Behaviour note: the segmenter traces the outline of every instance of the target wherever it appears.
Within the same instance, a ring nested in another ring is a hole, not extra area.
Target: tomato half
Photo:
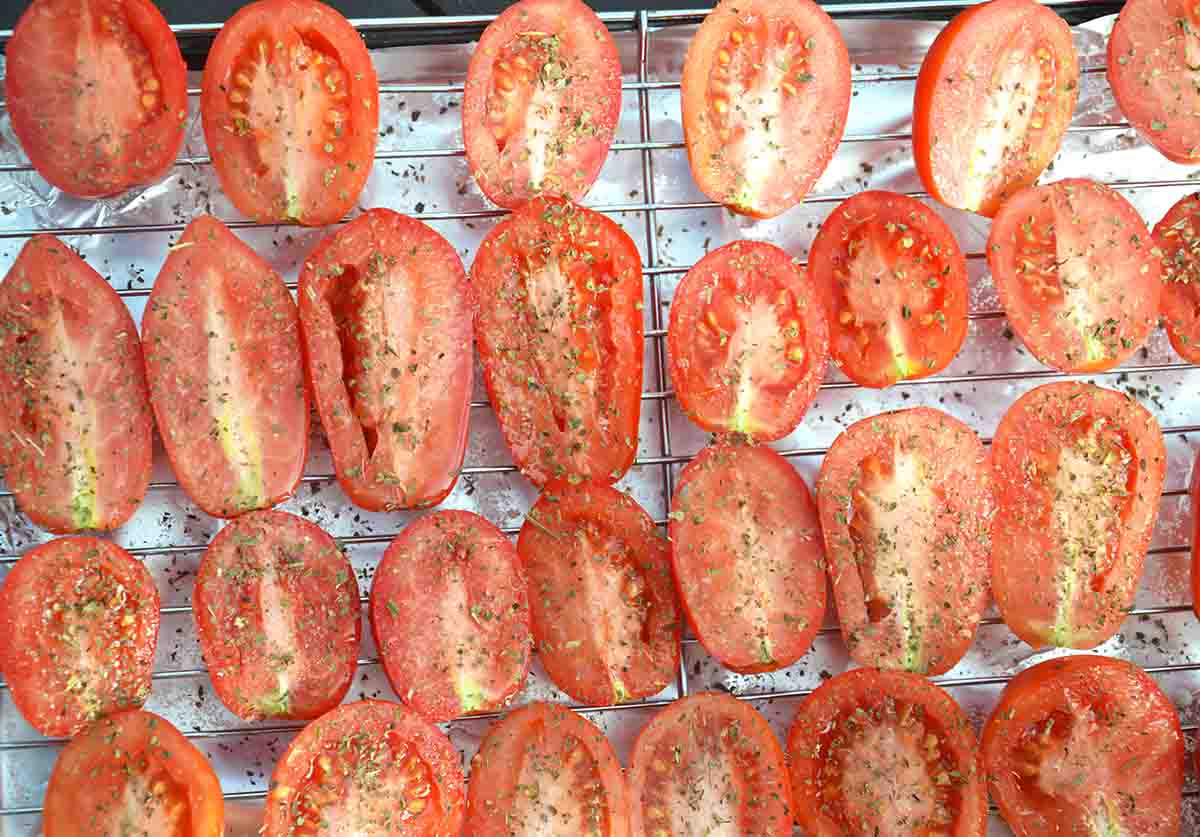
[[[716,833],[760,837],[792,837],[792,796],[783,750],[763,717],[751,705],[726,694],[702,693],[676,700],[660,712],[637,734],[628,774],[633,835]]]
[[[886,387],[901,380],[922,378],[942,370],[953,360],[967,335],[968,287],[966,261],[948,225],[927,205],[901,194],[879,191],[858,193],[838,206],[823,223],[810,249],[809,269],[829,321],[831,356],[847,376],[863,386]]]
[[[852,658],[861,665],[939,675],[950,669],[966,654],[989,598],[991,493],[990,462],[979,438],[967,425],[933,408],[915,408],[864,419],[847,428],[836,440],[823,460],[817,484],[817,499],[842,634]]]
[[[948,693],[920,676],[905,672],[855,669],[829,679],[801,702],[791,729],[788,746],[797,821],[810,837],[873,837],[877,835],[911,835],[915,837],[982,837],[986,833],[987,795],[977,741],[970,721]]]
[[[1166,461],[1165,444],[1156,420],[1144,407],[1123,394],[1074,381],[1041,385],[1015,401],[1001,420],[992,444],[993,482],[998,510],[993,524],[992,585],[1001,616],[1017,636],[1036,648],[1046,645],[1090,649],[1116,633],[1134,599],[1159,506]]]
[[[631,837],[624,775],[611,745],[596,725],[564,706],[547,703],[532,703],[517,709],[490,728],[472,762],[464,837],[497,837],[501,835],[561,834],[594,837]]]
[[[159,837],[221,837],[224,832],[224,802],[218,779],[206,757],[168,721],[152,713],[136,709],[99,720],[66,745],[55,764],[44,800],[43,827],[45,837],[77,837],[88,834],[107,835],[144,834]]]
[[[41,527],[55,533],[115,529],[127,521],[142,502],[149,483],[152,461],[152,419],[140,341],[129,311],[109,284],[68,246],[53,236],[39,235],[27,241],[0,288],[0,351],[6,359],[0,366],[0,466],[21,510]]]
[[[373,578],[370,600],[370,618],[374,637],[389,681],[404,703],[435,722],[448,721],[462,714],[495,710],[504,706],[523,685],[530,665],[531,645],[530,616],[525,579],[516,549],[498,528],[478,514],[464,511],[440,511],[409,524],[388,547]]]
[[[707,253],[682,279],[672,299],[667,344],[672,379],[682,411],[697,425],[714,433],[737,432],[765,442],[782,438],[796,427],[815,397],[825,373],[828,358],[829,330],[815,282],[783,250],[764,242],[737,241]]]
[[[1006,202],[995,217],[988,243],[988,261],[1002,306],[1014,331],[1041,363],[1068,372],[1095,372],[1112,368],[1132,356],[1158,322],[1161,262],[1155,253],[1153,239],[1135,208],[1121,195],[1107,186],[1086,180],[1072,179],[1023,190]]]
[[[1087,654],[1050,660],[1023,671],[1007,685],[983,732],[983,755],[993,799],[1017,837],[1040,837],[1047,834],[1137,835],[1141,837],[1176,837],[1180,832],[1185,753],[1183,734],[1175,707],[1150,676],[1126,661]]]
[[[309,379],[341,486],[356,504],[371,510],[426,507],[439,503],[453,489],[465,452],[473,371],[470,289],[462,263],[453,247],[429,226],[390,210],[372,209],[325,238],[307,259],[300,274],[299,309]]]
[[[459,754],[439,727],[402,705],[376,700],[366,700],[338,707],[306,726],[291,744],[274,770],[262,834],[266,837],[320,836],[359,833],[382,837],[448,837],[459,834],[463,820],[464,786]]]
[[[685,140],[693,176],[702,193],[739,213],[762,218],[775,217],[803,200],[826,168],[843,136],[851,95],[851,71],[848,50],[834,21],[812,0],[723,0],[705,19],[689,44],[682,75],[681,103]]]
[[[918,78],[914,102],[913,135],[915,165],[928,192],[944,204],[992,216],[1013,194],[1035,182],[1057,153],[1078,99],[1080,70],[1070,28],[1060,16],[1034,0],[991,0],[960,13],[941,31],[925,57]]]
[[[338,11],[316,0],[260,0],[240,8],[222,27],[208,54],[202,81],[201,111],[206,142],[222,188],[240,212],[263,223],[290,221],[319,226],[336,222],[354,206],[371,172],[378,135],[379,101],[377,74],[361,37]]]
[[[513,210],[540,193],[581,200],[592,186],[608,154],[620,115],[622,73],[618,51],[611,34],[592,10],[580,0],[522,0],[511,5],[486,27],[473,53],[468,69],[462,106],[462,127],[467,161],[475,181],[487,197],[500,206]]]
[[[142,318],[142,335],[151,400],[160,433],[177,477],[190,498],[207,513],[223,518],[276,504],[293,493],[303,473],[308,444],[309,404],[301,354],[298,310],[280,275],[217,219],[204,214],[191,222],[169,254],[154,284]]]
[[[477,305],[475,322],[485,383],[508,447],[521,472],[539,487],[559,478],[616,482],[633,463],[637,447],[643,372],[643,288],[640,256],[631,238],[608,217],[558,198],[537,197],[498,224],[481,244],[470,272]]]
[[[804,480],[781,455],[766,447],[718,444],[706,448],[683,469],[672,502],[670,529],[673,571],[682,603],[696,635],[705,648],[727,668],[744,673],[772,671],[795,663],[810,647],[824,617],[826,594],[824,561],[818,513]]]
[[[519,536],[518,550],[529,580],[533,632],[542,664],[553,681],[574,699],[592,705],[607,705],[657,694],[672,682],[678,667],[682,626],[671,573],[670,547],[657,531],[652,519],[633,499],[607,485],[557,483],[548,488],[529,511]]]
[[[1183,358],[1193,363],[1200,363],[1200,192],[1183,198],[1173,206],[1153,229],[1154,242],[1162,254],[1162,289],[1160,306],[1163,322],[1172,346]]]

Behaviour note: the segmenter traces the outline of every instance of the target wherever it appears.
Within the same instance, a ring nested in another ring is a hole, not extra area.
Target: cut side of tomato
[[[1200,192],[1183,198],[1173,206],[1155,227],[1153,232],[1154,242],[1162,254],[1162,290],[1160,304],[1162,319],[1172,346],[1183,358],[1193,363],[1200,363]]]
[[[815,397],[825,373],[828,357],[829,331],[820,297],[810,276],[781,249],[763,242],[737,241],[706,254],[682,279],[672,299],[667,344],[672,379],[682,411],[699,427],[715,433],[738,433],[764,442],[783,438],[796,427]]]
[[[1157,324],[1160,293],[1161,259],[1154,253],[1154,241],[1136,209],[1114,189],[1091,181],[1071,179],[1024,190],[1008,200],[996,215],[988,242],[988,261],[1002,306],[1012,327],[1035,357],[1046,365],[1067,372],[1096,372],[1114,367],[1133,355]]]
[[[682,114],[685,140],[693,176],[702,193],[737,212],[760,218],[775,217],[803,200],[826,168],[843,136],[851,97],[851,68],[847,48],[834,21],[812,0],[723,0],[705,19],[689,44],[682,75]]]
[[[632,465],[637,449],[643,373],[643,288],[640,256],[631,238],[609,218],[559,198],[536,197],[497,225],[481,244],[470,272],[477,306],[475,321],[485,384],[516,466],[539,488],[556,479],[616,482]]]
[[[1134,835],[1141,837],[1175,837],[1180,834],[1185,748],[1180,721],[1174,705],[1149,675],[1127,661],[1090,655],[1081,655],[1047,661],[1025,670],[1009,683],[983,732],[983,754],[992,797],[1017,837],[1040,837],[1047,834]]]
[[[222,188],[240,212],[262,223],[289,221],[318,226],[335,223],[355,205],[371,171],[378,134],[379,102],[377,75],[362,38],[338,11],[316,0],[260,0],[243,7],[224,24],[209,53],[203,74],[201,105],[204,134]]]
[[[987,827],[987,795],[977,742],[971,723],[948,693],[918,675],[905,672],[855,669],[829,679],[800,703],[790,734],[788,746],[797,820],[806,833],[815,837],[894,835],[921,837],[983,837]]]
[[[0,347],[7,361],[0,366],[0,465],[20,507],[36,524],[54,533],[114,529],[126,522],[144,499],[151,475],[153,425],[141,348],[135,324],[122,300],[104,279],[65,244],[53,236],[38,235],[25,244],[0,288]]]
[[[658,533],[650,516],[631,498],[608,485],[556,483],[548,488],[529,512],[519,535],[518,549],[531,589],[532,627],[541,662],[556,685],[578,701],[593,705],[606,705],[651,696],[671,685],[678,667],[682,626],[671,573],[670,547]]]
[[[456,250],[429,226],[390,210],[374,208],[324,239],[306,261],[300,275],[299,309],[309,380],[341,485],[355,504],[374,511],[429,507],[442,501],[454,487],[465,453],[473,369],[470,287]]]
[[[1078,99],[1080,70],[1070,28],[1055,12],[1033,0],[992,0],[964,11],[942,30],[925,57],[917,81],[913,119],[914,158],[924,185],[934,198],[952,207],[973,211],[991,217],[1014,194],[1035,182],[1057,153]]]
[[[440,511],[408,525],[387,549],[373,578],[369,618],[386,675],[403,702],[434,722],[448,721],[463,714],[503,708],[523,685],[530,665],[531,645],[530,616],[525,579],[516,549],[500,530],[481,516],[467,511]]]
[[[1047,645],[1088,649],[1105,641],[1118,630],[1134,600],[1159,506],[1166,461],[1164,439],[1156,421],[1146,409],[1125,395],[1088,384],[1065,382],[1039,386],[1016,401],[999,423],[992,446],[993,484],[998,508],[993,527],[992,586],[1001,615],[1016,635],[1035,648]]]
[[[683,606],[702,645],[729,670],[745,673],[773,671],[795,663],[810,648],[825,614],[826,584],[818,511],[803,479],[781,455],[766,447],[716,445],[706,448],[683,469],[672,502],[670,529],[673,571]]]

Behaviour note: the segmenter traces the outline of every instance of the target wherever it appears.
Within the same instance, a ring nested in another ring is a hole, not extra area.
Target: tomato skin
[[[1155,226],[1153,232],[1154,242],[1162,254],[1162,291],[1160,306],[1163,322],[1172,346],[1179,355],[1191,363],[1200,363],[1200,252],[1197,248],[1200,239],[1200,192],[1180,199]]]

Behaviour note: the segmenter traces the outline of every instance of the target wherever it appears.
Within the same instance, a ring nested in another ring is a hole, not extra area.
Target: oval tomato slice
[[[988,241],[988,261],[1003,308],[1014,331],[1040,362],[1066,372],[1096,372],[1114,367],[1133,355],[1157,323],[1161,268],[1150,233],[1134,207],[1118,193],[1104,185],[1085,180],[1071,179],[1024,190],[1008,200],[996,215]]]
[[[473,369],[470,287],[455,248],[427,225],[388,209],[372,209],[324,239],[306,261],[300,275],[299,308],[308,374],[339,482],[355,504],[374,511],[435,506],[452,491],[465,453]]]
[[[971,723],[948,693],[918,675],[905,672],[855,669],[829,679],[800,703],[789,737],[788,747],[797,820],[808,836],[819,837],[890,835],[981,837],[986,833],[987,796],[977,742]]]
[[[1153,416],[1137,402],[1120,393],[1075,381],[1039,386],[1016,401],[1000,421],[992,445],[993,483],[998,509],[993,525],[992,586],[1002,617],[1017,636],[1036,648],[1047,645],[1090,649],[1116,633],[1134,599],[1159,506],[1166,460],[1164,438]]]
[[[192,221],[169,253],[153,287],[142,320],[142,336],[152,404],[164,445],[178,479],[190,498],[207,513],[223,518],[276,504],[293,493],[303,473],[308,444],[309,404],[302,362],[297,308],[280,275],[218,220],[205,214]]]
[[[315,0],[261,0],[242,7],[224,24],[209,52],[202,80],[201,110],[205,139],[223,190],[241,213],[261,222],[291,221],[318,226],[336,222],[354,206],[372,169],[379,117],[379,96],[376,72],[361,37],[338,11]]]
[[[1070,28],[1060,16],[1034,0],[992,0],[962,12],[940,32],[924,59],[917,82],[913,119],[914,158],[922,181],[932,196],[950,206],[992,216],[1009,197],[1036,181],[1056,155],[1073,113],[1078,96],[1080,70]]]
[[[402,705],[376,700],[366,700],[340,706],[307,725],[294,740],[274,770],[262,834],[266,837],[291,837],[301,834],[327,836],[366,832],[376,837],[445,837],[459,834],[463,822],[464,784],[459,754],[439,727]]]
[[[388,547],[373,578],[370,601],[370,618],[375,641],[389,681],[404,703],[437,723],[467,713],[495,710],[505,705],[522,686],[529,668],[531,647],[530,618],[525,579],[516,549],[503,533],[483,517],[467,511],[441,511],[411,522]]]
[[[942,370],[953,360],[967,335],[968,289],[966,261],[949,226],[934,211],[918,201],[901,194],[879,191],[858,193],[838,206],[823,223],[810,249],[809,270],[828,316],[831,352],[836,363],[850,379],[866,387],[886,387],[901,380],[922,378]]]
[[[702,193],[737,212],[760,218],[775,217],[803,200],[826,168],[843,136],[851,95],[851,69],[847,48],[834,21],[812,0],[723,0],[705,19],[689,44],[682,75],[681,103],[685,140],[693,176]]]
[[[953,667],[967,651],[989,598],[991,490],[988,457],[977,435],[962,422],[932,408],[916,408],[864,419],[850,426],[838,437],[824,459],[817,484],[817,499],[842,634],[852,658],[861,665],[939,675]]]
[[[1127,661],[1089,655],[1048,660],[1022,672],[1007,685],[983,732],[983,755],[992,794],[1004,818],[1018,837],[1052,834],[1138,835],[1142,837],[1174,837],[1180,833],[1185,754],[1183,736],[1176,708],[1151,677]]]
[[[826,585],[818,513],[804,480],[783,457],[769,448],[718,444],[706,448],[683,469],[672,502],[670,530],[673,569],[680,597],[694,631],[705,648],[727,668],[744,673],[770,672],[793,664],[809,649],[825,615]]]
[[[1154,242],[1162,254],[1162,291],[1159,309],[1173,349],[1191,363],[1200,363],[1200,192],[1183,198],[1173,206],[1153,229]]]
[[[45,837],[78,837],[82,835],[152,834],[156,837],[221,837],[224,832],[224,802],[218,779],[205,756],[169,722],[151,712],[136,710],[101,719],[68,743],[59,755],[50,778],[44,803],[43,826]]]
[[[141,347],[135,325],[124,303],[103,278],[56,237],[41,234],[25,244],[0,288],[0,349],[7,361],[0,365],[0,465],[21,509],[37,524],[54,533],[115,529],[127,521],[142,502],[149,483],[152,461],[151,435],[153,426]]]
[[[827,366],[829,335],[825,316],[814,281],[783,250],[763,242],[737,241],[706,254],[682,279],[672,299],[667,344],[672,379],[681,408],[698,426],[715,433],[734,432],[767,442],[784,437],[794,429],[815,398]]]
[[[530,510],[520,532],[518,550],[530,583],[533,632],[542,664],[553,681],[574,699],[592,705],[607,705],[657,694],[672,683],[678,666],[682,625],[671,574],[670,547],[658,533],[652,519],[633,499],[605,484],[586,483],[576,486],[559,482],[546,490]]]
[[[596,837],[631,837],[625,780],[614,750],[600,730],[586,718],[559,704],[533,703],[517,709],[490,728],[472,762],[464,837],[495,837],[502,834],[519,835],[554,834]]]
[[[609,218],[559,198],[537,197],[498,224],[482,242],[470,271],[475,294],[478,346],[488,393],[515,463],[528,479],[540,487],[555,479],[616,481],[630,468],[637,450],[643,362],[642,270],[640,256],[631,238]]]
[[[475,181],[487,197],[501,207],[515,209],[540,193],[580,200],[587,194],[607,157],[620,114],[622,73],[616,44],[604,24],[586,4],[577,0],[522,0],[510,6],[487,26],[474,50],[468,70],[462,107],[462,126],[467,161]]]
[[[201,649],[219,699],[241,719],[312,719],[338,704],[348,691],[356,669],[361,631],[359,590],[351,565],[334,540],[317,525],[282,511],[267,510],[246,514],[220,530],[204,554],[196,579],[193,605]]]

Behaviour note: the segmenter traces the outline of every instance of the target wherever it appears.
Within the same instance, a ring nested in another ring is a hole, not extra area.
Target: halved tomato
[[[801,702],[790,732],[788,746],[797,821],[809,837],[874,837],[878,835],[912,835],[916,837],[983,837],[987,826],[987,792],[975,733],[968,718],[948,693],[920,676],[907,672],[855,669],[829,679]]]
[[[317,525],[285,512],[268,510],[246,514],[220,530],[206,551],[196,577],[193,606],[201,649],[218,697],[233,713],[245,719],[313,719],[343,700],[356,671],[361,631],[359,590],[352,567],[334,540]]]
[[[826,597],[825,567],[817,508],[803,479],[781,455],[766,447],[718,444],[706,448],[683,469],[672,502],[670,529],[673,571],[683,605],[695,633],[705,648],[727,668],[744,673],[774,671],[796,662],[810,647],[823,620]]]
[[[297,307],[279,274],[217,219],[205,214],[192,221],[170,251],[152,289],[142,319],[142,335],[151,400],[162,439],[176,475],[189,497],[204,511],[220,518],[277,504],[292,493],[302,476],[308,447],[309,403],[302,361]]]
[[[689,162],[697,185],[707,196],[739,213],[762,218],[775,217],[803,200],[829,163],[844,133],[851,95],[851,69],[847,48],[834,21],[813,0],[723,0],[703,21],[689,46],[682,74],[682,117]]]
[[[265,837],[293,837],[297,835],[369,834],[373,837],[448,837],[459,834],[464,816],[464,781],[458,752],[438,727],[402,705],[376,700],[366,700],[339,706],[311,723],[294,739],[273,773],[262,833]]]
[[[924,58],[917,82],[913,118],[914,156],[918,172],[929,194],[945,204],[991,216],[1015,193],[1035,182],[1056,155],[1078,100],[1080,70],[1070,28],[1055,12],[1033,0],[992,0],[963,11],[942,30]]]
[[[1128,661],[1082,654],[1046,661],[1023,671],[1007,685],[983,732],[983,755],[992,796],[1006,821],[1018,837],[1039,837],[1050,834],[1137,835],[1141,837],[1175,837],[1180,834],[1185,752],[1184,740],[1176,708],[1151,677]]]
[[[518,550],[529,580],[533,632],[541,662],[554,683],[578,701],[594,705],[605,705],[655,695],[672,683],[679,661],[682,624],[671,573],[670,547],[659,534],[650,516],[631,498],[606,484],[551,485],[529,512],[519,535]]]
[[[763,717],[749,704],[727,694],[701,693],[676,700],[656,715],[640,732],[635,742],[628,774],[633,835],[679,834],[686,835],[707,833],[767,837],[792,837],[792,796],[783,750]]]
[[[1068,372],[1095,372],[1113,368],[1134,354],[1157,323],[1160,292],[1161,259],[1154,252],[1154,241],[1136,209],[1114,189],[1088,180],[1070,179],[1024,190],[1008,200],[996,215],[989,238],[987,256],[998,294],[1012,328],[1041,363]]]
[[[1059,382],[1038,387],[1018,399],[1001,419],[992,444],[993,488],[998,508],[993,527],[992,586],[1003,619],[1017,636],[1036,648],[1046,645],[1088,649],[1105,641],[1118,630],[1135,596],[1159,506],[1166,461],[1164,438],[1155,419],[1145,408],[1124,394],[1077,382]]]
[[[925,204],[901,194],[879,191],[858,193],[838,206],[823,223],[810,249],[809,270],[828,316],[832,357],[846,375],[863,386],[886,387],[901,380],[921,378],[942,370],[953,360],[967,335],[968,293],[966,261],[949,226]]]
[[[595,837],[631,837],[625,780],[611,744],[592,722],[562,705],[533,702],[514,711],[490,728],[472,762],[464,837],[498,837],[504,835],[562,834]]]
[[[990,463],[979,437],[965,424],[933,408],[915,408],[864,419],[847,428],[836,440],[823,461],[817,484],[818,504],[841,631],[852,658],[861,665],[939,675],[953,667],[966,653],[989,599],[991,514]]]
[[[13,130],[34,167],[53,186],[76,196],[93,197],[112,195],[160,179],[174,162],[182,143],[187,115],[186,67],[177,42],[165,19],[151,0],[34,0],[21,16],[6,47],[7,104]]]
[[[371,209],[324,239],[307,259],[300,274],[299,309],[309,379],[341,486],[356,504],[374,511],[437,505],[454,487],[465,452],[473,371],[470,289],[460,258],[452,246],[429,226],[388,209]]]
[[[143,500],[151,474],[153,425],[141,347],[135,325],[124,303],[106,281],[68,246],[53,236],[39,235],[27,241],[0,288],[0,350],[6,360],[0,366],[0,467],[21,509],[37,524],[54,533],[115,529],[127,521]]]
[[[643,363],[642,273],[639,252],[630,237],[608,217],[558,198],[537,197],[498,224],[481,244],[470,272],[477,306],[475,322],[485,382],[512,457],[525,476],[540,487],[556,479],[615,482],[629,469],[637,450]]]
[[[1160,311],[1170,342],[1177,353],[1190,362],[1200,364],[1200,192],[1183,198],[1173,206],[1153,229],[1154,242],[1162,253],[1162,292],[1160,302]]]
[[[224,832],[224,802],[218,779],[206,757],[168,721],[152,713],[136,709],[99,720],[66,745],[55,764],[44,800],[43,829],[45,837],[77,837],[90,834],[107,835],[145,834],[157,837],[221,837]]]
[[[375,641],[389,681],[404,703],[435,722],[448,721],[462,714],[500,709],[522,688],[531,662],[530,614],[525,579],[516,549],[498,528],[478,514],[465,511],[440,511],[409,524],[388,547],[374,575],[370,599],[370,619]]]
[[[468,165],[476,182],[487,197],[501,207],[515,209],[538,194],[556,195],[579,201],[587,194],[607,157],[620,115],[622,72],[617,48],[610,32],[590,8],[579,0],[522,0],[509,6],[487,26],[474,50],[468,69],[462,106],[462,127]]]
[[[672,379],[681,409],[701,428],[717,433],[739,433],[766,442],[784,437],[795,428],[814,399],[827,367],[829,332],[819,294],[810,276],[781,249],[765,242],[737,241],[708,253],[688,271],[676,289],[671,306],[667,343]]]
[[[263,223],[289,221],[318,226],[335,223],[353,207],[371,172],[378,135],[379,101],[377,74],[361,37],[338,11],[316,0],[259,0],[241,8],[223,25],[208,54],[202,81],[201,110],[205,139],[223,190],[242,213]]]

